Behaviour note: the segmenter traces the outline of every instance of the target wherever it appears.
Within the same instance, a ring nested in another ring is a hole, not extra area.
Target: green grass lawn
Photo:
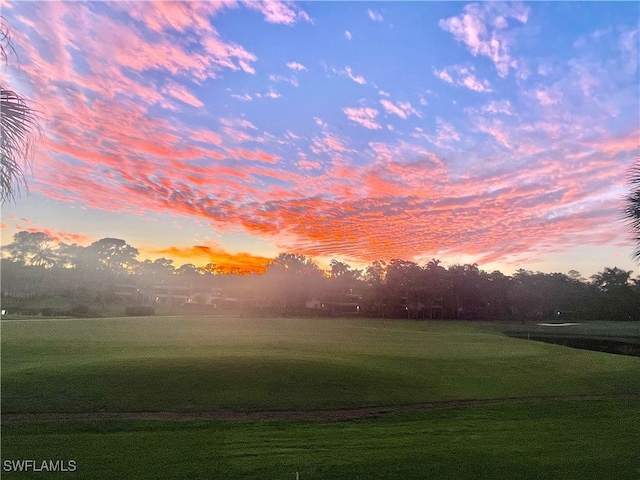
[[[73,475],[66,473],[53,478],[112,479],[294,479],[297,471],[300,479],[439,479],[636,479],[640,474],[640,404],[638,400],[574,399],[554,402],[533,402],[436,410],[414,414],[345,422],[282,421],[220,422],[97,421],[42,424],[10,424],[3,427],[3,459],[29,458],[75,460],[78,469]],[[6,474],[7,478],[52,478],[39,473]]]
[[[4,422],[2,429],[2,459],[74,459],[78,464],[75,478],[248,478],[299,479],[468,478],[640,478],[640,358],[585,351],[504,336],[491,324],[395,321],[356,319],[270,319],[195,317],[133,318],[2,322],[2,413],[161,412],[311,410],[401,405],[465,399],[525,399],[506,403],[415,411],[349,421],[311,420],[193,421],[111,420]],[[31,478],[27,473],[5,473],[8,478]],[[31,473],[33,478],[52,478],[42,473]]]
[[[113,319],[7,322],[2,325],[2,413],[45,412],[245,410],[306,410],[404,404],[448,400],[538,396],[618,394],[640,394],[640,358],[616,356],[503,337],[499,332],[475,324],[341,319],[276,319],[159,317],[140,319]]]

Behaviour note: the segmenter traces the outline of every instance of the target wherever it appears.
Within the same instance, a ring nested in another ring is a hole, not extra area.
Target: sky
[[[45,231],[58,242],[87,244],[104,237],[122,238],[140,250],[140,258],[172,258],[175,265],[209,263],[258,270],[281,252],[310,256],[324,268],[332,258],[357,266],[399,258],[423,264],[435,257],[445,265],[476,262],[483,270],[563,272],[577,270],[587,277],[610,266],[637,270],[631,258],[633,243],[621,217],[629,167],[640,153],[639,8],[636,2],[252,2],[0,2],[17,53],[2,73],[4,81],[31,100],[40,113],[43,129],[28,178],[30,194],[2,207],[2,239],[6,245],[18,230]]]

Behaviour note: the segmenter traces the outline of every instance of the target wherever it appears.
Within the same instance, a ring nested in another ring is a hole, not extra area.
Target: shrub
[[[40,310],[39,314],[43,316],[50,317],[52,317],[65,316],[66,312],[58,308],[49,307],[45,307]]]
[[[150,306],[127,306],[125,309],[125,316],[149,316],[155,314],[154,308]]]
[[[81,317],[86,316],[89,314],[90,310],[88,306],[83,304],[77,304],[73,306],[72,306],[68,313],[72,316]]]

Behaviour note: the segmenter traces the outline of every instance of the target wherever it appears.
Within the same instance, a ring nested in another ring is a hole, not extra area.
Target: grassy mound
[[[146,318],[3,322],[2,357],[2,413],[65,412],[194,411],[226,409],[243,410],[308,410],[408,404],[447,400],[580,395],[640,394],[640,360],[509,338],[486,326],[474,324],[344,319],[279,319],[150,317]]]

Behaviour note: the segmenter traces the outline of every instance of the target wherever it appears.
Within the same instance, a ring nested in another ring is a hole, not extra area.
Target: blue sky
[[[632,243],[620,217],[627,169],[639,152],[638,5],[634,2],[393,2],[116,2],[3,2],[3,14],[11,27],[19,61],[13,59],[4,74],[12,87],[26,94],[40,109],[45,133],[33,160],[31,195],[3,208],[3,242],[20,230],[47,231],[57,241],[87,243],[106,236],[124,238],[147,258],[170,257],[177,263],[216,264],[259,269],[279,252],[304,253],[325,266],[332,257],[357,266],[397,257],[424,263],[438,257],[445,264],[477,262],[483,269],[560,271],[577,270],[588,276],[607,266],[635,269],[630,257]]]

